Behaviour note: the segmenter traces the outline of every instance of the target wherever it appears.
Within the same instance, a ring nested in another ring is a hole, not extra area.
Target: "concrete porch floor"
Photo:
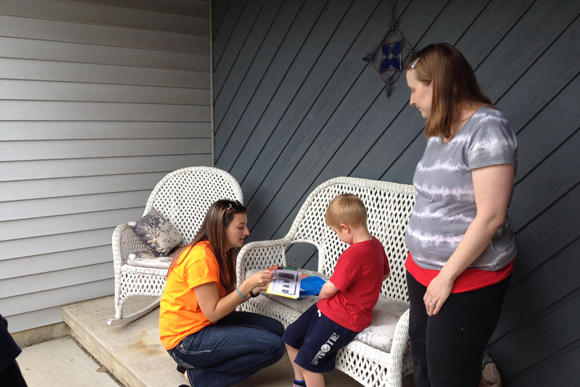
[[[114,296],[110,296],[64,307],[62,311],[63,319],[70,328],[73,337],[125,386],[134,387],[175,387],[185,383],[183,375],[177,372],[175,363],[163,348],[159,340],[158,309],[129,324],[113,327],[107,325],[106,320],[114,316]],[[287,355],[275,365],[261,371],[242,382],[238,383],[235,387],[287,387],[292,385],[293,373]],[[342,372],[336,370],[325,375],[327,387],[360,387],[361,385]],[[149,297],[141,300],[131,300],[124,313],[129,314],[141,305],[151,302]],[[404,387],[413,387],[412,374],[404,380]]]

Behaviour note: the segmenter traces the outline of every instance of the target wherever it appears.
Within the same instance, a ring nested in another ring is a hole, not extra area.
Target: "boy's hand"
[[[323,286],[320,292],[319,297],[320,300],[329,298],[335,295],[339,290],[332,282],[328,281],[323,285]]]

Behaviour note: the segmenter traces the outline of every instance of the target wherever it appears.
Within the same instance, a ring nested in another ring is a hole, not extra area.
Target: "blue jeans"
[[[200,331],[186,337],[174,348],[168,351],[175,361],[181,366],[187,369],[188,377],[193,386],[208,387],[230,386],[279,361],[285,353],[285,345],[281,338],[284,331],[282,324],[274,319],[254,313],[234,311],[220,320],[214,325],[207,326]]]

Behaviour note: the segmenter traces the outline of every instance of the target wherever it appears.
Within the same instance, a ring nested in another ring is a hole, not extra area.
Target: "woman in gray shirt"
[[[410,334],[416,386],[478,386],[481,376],[481,362],[484,350],[497,324],[516,254],[515,240],[506,214],[510,202],[517,159],[517,139],[507,119],[480,90],[473,70],[461,53],[448,43],[428,45],[416,55],[407,68],[407,82],[411,92],[410,104],[416,106],[426,121],[425,131],[428,141],[423,157],[416,168],[413,183],[419,194],[406,232],[406,242],[410,253],[406,264],[409,293],[411,303]]]

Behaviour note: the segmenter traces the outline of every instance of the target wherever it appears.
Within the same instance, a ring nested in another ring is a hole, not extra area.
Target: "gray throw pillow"
[[[182,237],[169,221],[163,218],[156,210],[152,210],[145,216],[135,221],[128,223],[132,228],[135,233],[151,250],[155,256],[168,256],[172,250],[182,242]]]

